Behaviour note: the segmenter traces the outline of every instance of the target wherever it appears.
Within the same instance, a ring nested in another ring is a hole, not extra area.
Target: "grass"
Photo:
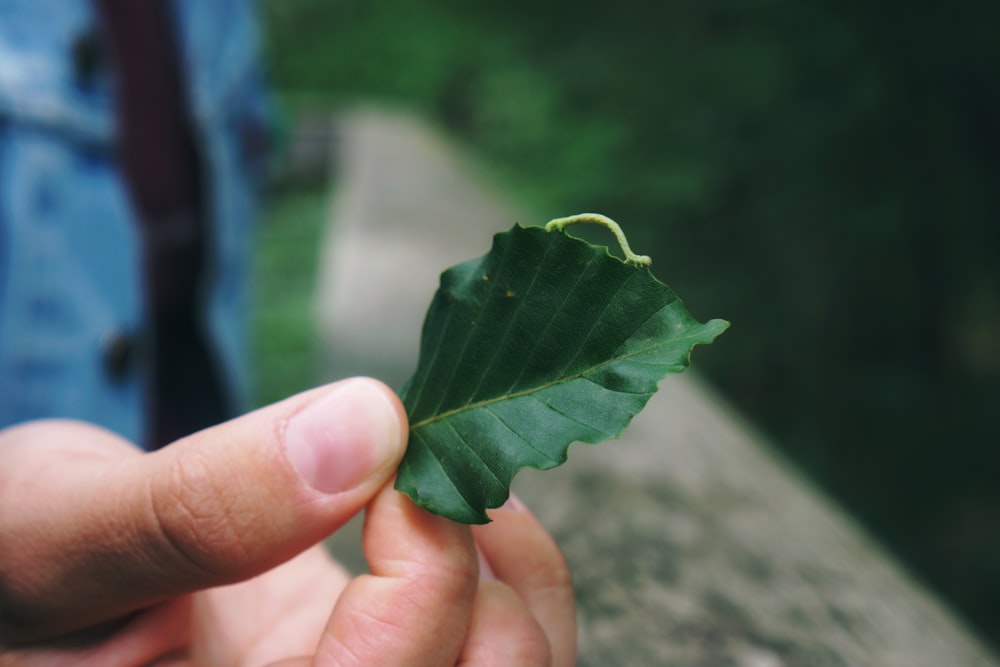
[[[317,373],[319,348],[313,317],[313,288],[317,267],[328,193],[321,185],[286,189],[271,194],[265,202],[261,223],[257,228],[254,242],[253,275],[254,290],[251,316],[252,336],[252,360],[256,379],[254,398],[256,405],[265,405],[311,387],[320,380]]]

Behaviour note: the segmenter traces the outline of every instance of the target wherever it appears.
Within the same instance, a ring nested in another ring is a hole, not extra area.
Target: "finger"
[[[164,656],[183,655],[184,649],[190,642],[190,596],[181,597],[137,615],[115,628],[113,634],[107,637],[75,636],[47,644],[23,646],[10,649],[0,648],[0,667],[130,667],[144,665],[160,667]]]
[[[408,667],[454,665],[459,654],[467,631],[478,581],[477,557],[469,528],[419,509],[406,496],[387,487],[373,502],[365,516],[364,547],[372,574],[355,578],[338,601],[317,651],[313,667],[359,667],[371,665]]]
[[[481,580],[479,586],[469,628],[458,664],[459,666],[478,667],[549,667],[552,658],[548,638],[543,630],[524,603],[508,585],[497,581]]]
[[[103,621],[174,595],[242,580],[274,567],[327,536],[363,507],[392,474],[405,448],[406,419],[398,400],[383,384],[356,378],[309,392],[190,436],[156,453],[133,456],[123,441],[104,431],[72,422],[42,422],[0,432],[0,641],[24,641],[51,636]]]
[[[334,603],[351,579],[349,573],[331,558],[324,546],[320,543],[287,562],[252,579],[229,586],[217,587],[194,596],[192,663],[196,665],[264,665],[289,656],[312,656],[322,634]]]
[[[509,501],[501,508],[490,513],[492,523],[482,526],[473,526],[473,532],[478,547],[498,579],[508,584],[524,602],[548,636],[552,652],[552,664],[558,667],[575,665],[576,639],[575,609],[571,576],[564,557],[553,539],[525,506],[512,495]]]

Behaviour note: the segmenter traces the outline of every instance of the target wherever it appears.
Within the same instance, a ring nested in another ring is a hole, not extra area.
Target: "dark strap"
[[[220,383],[198,322],[204,290],[205,231],[199,157],[187,108],[173,17],[166,3],[160,0],[94,0],[100,13],[110,49],[110,59],[117,75],[118,152],[145,241],[146,290],[151,310],[151,342],[154,372],[151,412],[153,446],[159,446],[227,417]]]

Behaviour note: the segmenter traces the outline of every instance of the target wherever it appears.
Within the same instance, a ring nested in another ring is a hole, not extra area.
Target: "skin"
[[[569,571],[552,538],[517,499],[491,514],[494,523],[470,528],[423,511],[392,488],[393,473],[404,451],[407,428],[403,409],[390,389],[372,380],[356,378],[313,390],[193,435],[155,453],[143,454],[113,434],[79,422],[40,421],[0,431],[0,667],[124,666],[332,666],[573,665],[575,658],[574,606]],[[371,573],[352,578],[317,543],[365,509],[363,545]],[[311,453],[295,456],[293,440]]]

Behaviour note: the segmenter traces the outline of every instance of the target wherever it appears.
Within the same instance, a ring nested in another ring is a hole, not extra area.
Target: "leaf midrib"
[[[486,407],[498,402],[531,395],[559,385],[565,383],[585,378],[585,376],[609,364],[627,360],[632,357],[666,346],[684,342],[698,338],[697,334],[693,333],[688,335],[672,338],[654,345],[637,349],[625,355],[614,357],[587,368],[573,375],[561,378],[517,392],[504,394],[461,406],[426,418],[418,422],[411,424],[411,431],[468,411]],[[707,324],[699,324],[696,328],[700,329]]]

